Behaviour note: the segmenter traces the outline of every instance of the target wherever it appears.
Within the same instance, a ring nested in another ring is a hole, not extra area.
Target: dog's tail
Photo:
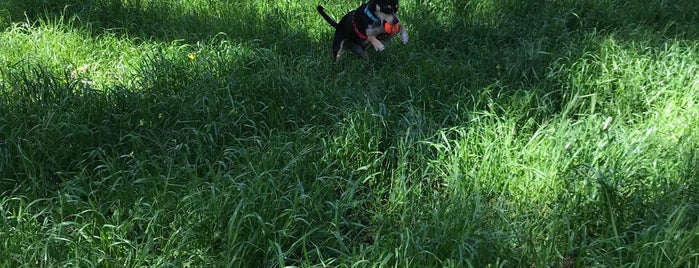
[[[329,15],[324,12],[324,8],[320,5],[318,5],[317,8],[317,10],[321,15],[329,24],[335,28],[339,27],[338,26],[337,22],[334,21]]]

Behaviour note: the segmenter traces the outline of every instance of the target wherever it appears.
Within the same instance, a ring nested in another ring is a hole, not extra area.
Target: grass
[[[134,1],[109,0],[7,1],[0,4],[0,165],[0,266],[201,267],[690,267],[699,266],[699,71],[699,6],[693,1],[489,1],[402,1],[401,18],[412,38],[407,46],[389,40],[385,53],[370,52],[369,62],[348,53],[336,64],[330,58],[331,29],[315,11],[315,3],[296,1]],[[338,18],[357,3],[323,3],[331,16]]]

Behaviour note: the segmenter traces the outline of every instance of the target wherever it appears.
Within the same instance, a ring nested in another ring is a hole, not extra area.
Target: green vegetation
[[[336,64],[329,53],[332,29],[315,11],[316,1],[4,0],[0,4],[0,267],[286,267],[698,267],[699,258],[699,2],[692,0],[667,1],[581,0],[520,1],[508,0],[402,0],[401,19],[412,37],[407,47],[392,39],[383,53],[370,52],[369,62],[348,53]],[[336,19],[360,1],[322,3]]]

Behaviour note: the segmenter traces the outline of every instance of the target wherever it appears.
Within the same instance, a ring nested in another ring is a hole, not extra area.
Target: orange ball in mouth
[[[390,22],[384,22],[384,29],[386,33],[390,35],[395,34],[399,31],[400,27],[399,23],[393,24],[388,23]]]

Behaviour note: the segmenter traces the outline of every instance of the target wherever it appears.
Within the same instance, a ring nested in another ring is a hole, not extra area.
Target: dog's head
[[[399,7],[398,0],[374,0],[369,3],[369,7],[373,9],[375,15],[383,22],[388,22],[392,24],[397,24],[399,21],[397,14]]]

